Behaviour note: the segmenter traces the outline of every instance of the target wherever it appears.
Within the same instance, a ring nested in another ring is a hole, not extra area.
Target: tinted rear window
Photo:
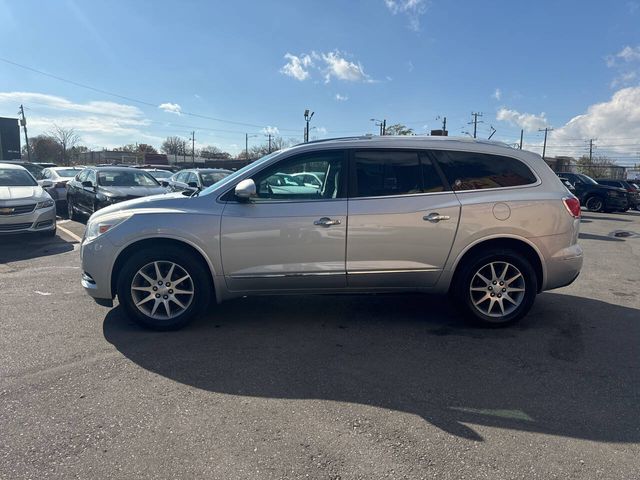
[[[510,187],[532,184],[537,181],[535,176],[529,168],[522,162],[511,157],[471,152],[441,151],[436,153],[438,160],[447,179],[454,190],[469,190]]]
[[[354,152],[355,169],[357,181],[357,188],[354,197],[367,197],[386,196],[438,192],[443,191],[444,187],[440,178],[427,155],[420,155],[416,152],[406,151],[382,151],[369,150]]]

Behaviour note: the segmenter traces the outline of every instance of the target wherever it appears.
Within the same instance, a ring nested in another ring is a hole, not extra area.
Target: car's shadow
[[[450,434],[481,441],[483,437],[474,429],[473,424],[608,442],[640,442],[638,343],[640,336],[640,310],[569,295],[548,293],[541,295],[529,316],[518,325],[507,329],[487,330],[468,327],[441,297],[399,295],[387,296],[318,296],[238,299],[212,308],[212,313],[182,331],[162,333],[145,331],[130,322],[119,307],[111,311],[104,320],[104,337],[128,358],[144,368],[175,381],[209,391],[232,395],[295,399],[318,399],[358,403],[415,414]]]
[[[0,236],[0,263],[6,263],[25,260],[68,252],[73,250],[74,247],[72,242],[67,241],[59,236],[59,234],[52,238],[40,236],[39,234],[14,234]]]

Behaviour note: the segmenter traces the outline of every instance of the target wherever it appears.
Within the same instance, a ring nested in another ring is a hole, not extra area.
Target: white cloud
[[[326,65],[325,72],[325,82],[327,83],[334,77],[341,80],[353,82],[364,81],[369,81],[369,76],[365,74],[361,64],[347,61],[338,50],[321,55]]]
[[[430,0],[384,0],[384,2],[389,11],[394,15],[401,13],[406,15],[409,21],[409,28],[414,31],[420,31],[420,17],[425,14],[430,4]]]
[[[502,92],[500,88],[496,88],[493,94],[492,95],[493,98],[499,101],[502,99]]]
[[[615,78],[610,84],[611,88],[616,88],[628,86],[633,83],[638,79],[638,73],[635,71],[630,71],[621,74]]]
[[[81,137],[81,143],[93,148],[112,147],[135,141],[144,141],[158,145],[163,140],[158,137],[149,134],[145,131],[150,122],[138,107],[107,101],[91,101],[83,103],[77,103],[63,97],[33,92],[0,92],[0,108],[13,110],[17,104],[24,104],[27,112],[29,131],[33,136],[50,132],[54,123],[62,127],[75,129]]]
[[[551,135],[552,143],[575,146],[575,155],[584,153],[584,143],[586,139],[597,138],[597,146],[604,155],[607,150],[614,152],[636,156],[638,149],[638,142],[630,139],[640,139],[640,86],[621,89],[614,93],[610,100],[589,106],[586,113],[574,117],[564,126],[553,131]]]
[[[262,133],[266,135],[278,136],[280,133],[278,128],[274,126],[268,126],[262,129]]]
[[[343,102],[348,100],[350,98],[346,95],[342,95],[339,93],[338,92],[335,96],[335,100],[337,101],[341,101]]]
[[[311,57],[307,54],[303,54],[298,56],[288,53],[283,57],[288,61],[280,70],[281,73],[301,81],[305,80],[310,77],[309,69],[313,64]]]
[[[181,115],[181,107],[179,104],[175,103],[171,103],[167,102],[168,103],[163,103],[158,106],[158,108],[168,113],[173,113],[179,115]]]
[[[528,132],[535,131],[541,128],[545,128],[549,125],[544,112],[538,115],[527,113],[521,113],[515,110],[509,109],[502,107],[497,111],[496,119],[500,121],[505,121],[513,125],[516,125]]]
[[[373,82],[369,76],[365,73],[362,65],[358,62],[353,62],[345,58],[346,55],[338,50],[334,50],[325,53],[312,51],[310,54],[303,53],[298,56],[289,53],[285,54],[286,64],[280,69],[280,73],[302,81],[312,78],[312,71],[321,74],[324,78],[325,83],[329,83],[332,78],[344,81],[355,82]]]

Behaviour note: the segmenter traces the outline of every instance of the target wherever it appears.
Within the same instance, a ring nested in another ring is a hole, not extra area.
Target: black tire
[[[73,203],[72,197],[68,196],[67,197],[67,217],[71,220],[76,221],[74,220],[78,220],[79,217],[74,208]]]
[[[213,289],[207,267],[199,258],[189,252],[173,246],[158,248],[152,248],[138,251],[128,258],[117,280],[117,293],[120,304],[124,309],[129,317],[144,327],[156,330],[175,330],[183,327],[199,314],[203,312],[209,304]],[[193,298],[190,305],[181,313],[173,318],[163,319],[156,319],[145,314],[135,305],[131,292],[131,288],[134,277],[141,268],[152,262],[172,262],[177,264],[190,275],[193,283]]]
[[[586,199],[585,203],[585,207],[589,210],[595,212],[601,212],[605,210],[605,200],[601,197],[597,195],[592,195]]]
[[[516,322],[526,315],[531,308],[535,300],[538,288],[536,272],[528,259],[517,251],[509,249],[488,249],[479,252],[464,260],[455,275],[451,293],[456,307],[460,308],[467,318],[478,326],[495,328],[507,326]],[[519,270],[522,276],[525,290],[522,294],[520,303],[510,313],[497,317],[484,314],[474,304],[474,298],[470,289],[476,273],[491,263],[499,263],[507,262]]]
[[[55,237],[57,232],[57,228],[52,229],[54,230],[50,230],[42,233],[40,234],[44,237],[51,238]]]

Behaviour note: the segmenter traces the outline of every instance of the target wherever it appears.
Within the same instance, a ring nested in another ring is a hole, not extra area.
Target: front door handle
[[[314,220],[314,225],[328,227],[334,225],[338,225],[341,223],[340,220],[334,220],[328,217],[323,217],[319,219],[315,221]]]
[[[445,215],[440,215],[439,213],[435,212],[433,213],[428,214],[430,215],[423,216],[423,220],[428,221],[433,223],[437,223],[441,221],[442,220],[449,220],[451,216]]]

